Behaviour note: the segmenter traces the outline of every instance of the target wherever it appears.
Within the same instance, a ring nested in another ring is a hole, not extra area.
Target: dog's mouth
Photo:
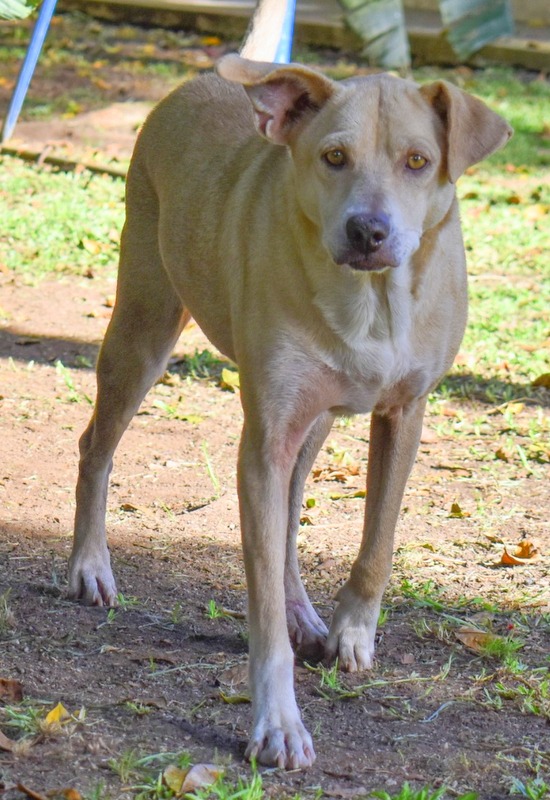
[[[339,263],[343,265],[347,266],[353,270],[365,272],[380,272],[389,269],[397,268],[398,264],[394,262],[392,263],[373,263],[373,259],[365,258],[348,258]]]
[[[380,272],[389,269],[393,269],[398,267],[401,262],[390,253],[377,252],[366,255],[353,251],[348,250],[335,259],[336,263],[340,266],[346,266],[355,271],[368,272]]]

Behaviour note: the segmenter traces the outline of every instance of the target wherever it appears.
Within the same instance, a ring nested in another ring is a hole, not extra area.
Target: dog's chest
[[[331,333],[331,347],[327,347],[322,354],[322,360],[331,373],[344,410],[350,413],[362,413],[372,410],[382,397],[397,386],[407,386],[407,375],[415,376],[414,383],[418,382],[419,365],[414,352],[413,313],[410,293],[406,287],[389,280],[374,286],[366,282],[357,291],[344,294],[335,291],[331,296],[319,295],[316,299],[316,304],[322,314],[325,325]]]

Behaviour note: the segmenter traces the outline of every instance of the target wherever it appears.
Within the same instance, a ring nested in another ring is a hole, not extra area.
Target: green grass
[[[96,272],[115,273],[117,263],[119,235],[123,220],[124,181],[89,173],[59,172],[46,167],[40,169],[26,164],[14,158],[0,156],[0,217],[3,222],[3,234],[0,238],[0,269],[7,269],[31,282],[38,281],[47,276],[64,275],[93,276]]]

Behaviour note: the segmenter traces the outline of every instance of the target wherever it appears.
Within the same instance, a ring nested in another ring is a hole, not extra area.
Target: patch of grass
[[[214,599],[210,599],[210,600],[206,609],[206,614],[207,618],[211,620],[220,619],[225,619],[229,617],[229,616],[222,607],[218,605]]]
[[[528,800],[545,800],[550,797],[550,785],[546,784],[542,778],[537,778],[531,781],[527,781],[526,783],[514,778],[511,785],[510,794],[513,797],[521,797],[528,798]]]
[[[477,800],[478,794],[470,791],[465,794],[458,795],[454,792],[450,796],[449,791],[446,787],[442,787],[436,790],[428,787],[418,790],[413,789],[408,783],[405,783],[401,790],[396,794],[390,794],[385,791],[376,791],[368,796],[380,800],[445,800],[451,796],[457,800]]]
[[[0,217],[3,222],[3,234],[0,240],[0,265],[32,282],[54,275],[92,276],[99,270],[106,274],[114,274],[117,266],[119,234],[123,220],[124,182],[118,179],[87,173],[64,173],[46,167],[38,168],[23,163],[16,159],[0,155]]]
[[[199,350],[195,348],[195,352],[191,355],[185,355],[170,365],[170,371],[175,372],[183,377],[189,377],[195,380],[199,380],[204,379],[217,381],[221,374],[222,369],[227,366],[227,361],[221,360],[208,349]]]
[[[65,398],[67,402],[74,403],[86,402],[90,405],[93,405],[93,401],[91,397],[77,388],[70,370],[59,360],[55,364],[57,374],[67,390]]]

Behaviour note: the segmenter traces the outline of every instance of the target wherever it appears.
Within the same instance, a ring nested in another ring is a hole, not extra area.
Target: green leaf
[[[0,0],[0,18],[12,20],[15,19],[22,19],[28,16],[33,8],[20,0]]]

